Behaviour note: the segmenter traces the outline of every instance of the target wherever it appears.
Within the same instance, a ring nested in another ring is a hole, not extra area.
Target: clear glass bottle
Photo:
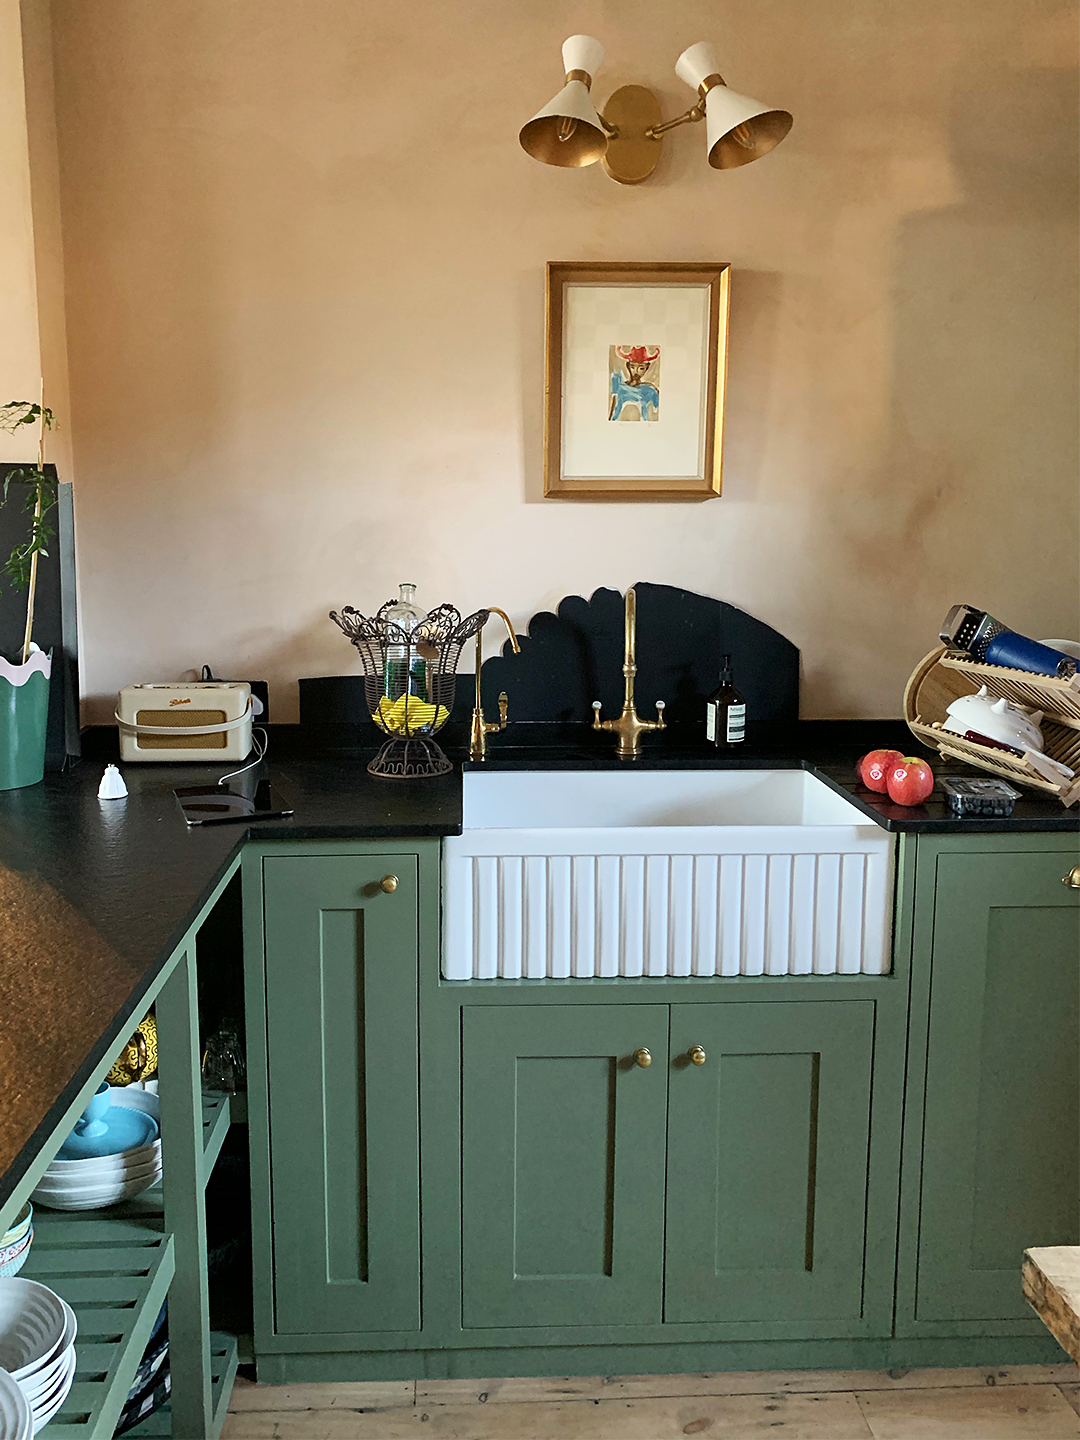
[[[742,743],[745,737],[746,702],[744,697],[733,685],[730,654],[723,654],[719,686],[708,698],[706,704],[706,737],[720,749]]]
[[[244,1054],[235,1022],[226,1018],[220,1027],[206,1042],[202,1060],[202,1074],[204,1086],[212,1090],[233,1093],[246,1089],[246,1066]]]
[[[408,692],[426,698],[426,669],[424,660],[419,657],[413,647],[403,643],[392,644],[387,647],[384,681],[384,694],[391,700],[397,700]],[[399,599],[383,611],[385,619],[400,627],[406,634],[410,634],[427,616],[415,603],[416,583],[406,582],[399,584]]]

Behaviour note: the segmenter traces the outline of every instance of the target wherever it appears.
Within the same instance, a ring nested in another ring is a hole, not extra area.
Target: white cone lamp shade
[[[562,47],[564,70],[569,78],[560,93],[521,129],[519,139],[526,152],[542,162],[566,168],[577,168],[594,163],[603,156],[607,148],[607,136],[591,99],[588,82],[578,78],[582,73],[591,79],[603,61],[604,51],[601,43],[589,36],[580,35],[569,38]]]
[[[709,81],[705,102],[708,161],[713,168],[733,168],[749,163],[772,150],[788,133],[793,123],[792,116],[786,111],[775,109],[731,90],[719,78],[719,64],[713,47],[701,41],[683,52],[676,64],[676,75],[695,90]]]

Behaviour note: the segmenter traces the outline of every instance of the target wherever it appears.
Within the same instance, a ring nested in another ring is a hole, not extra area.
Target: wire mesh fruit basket
[[[410,778],[448,773],[453,767],[433,738],[449,718],[454,702],[457,666],[463,645],[484,626],[490,613],[483,609],[463,618],[454,605],[442,604],[409,629],[387,615],[397,604],[388,600],[373,617],[366,617],[350,605],[329,614],[358,651],[363,664],[366,702],[374,722],[388,738],[367,768],[371,774],[392,778]]]

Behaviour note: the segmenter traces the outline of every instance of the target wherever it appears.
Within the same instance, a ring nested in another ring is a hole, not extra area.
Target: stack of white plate
[[[45,1426],[58,1413],[72,1385],[76,1362],[74,1344],[77,1329],[75,1315],[63,1299],[45,1285],[22,1278],[0,1278],[0,1374],[7,1373],[28,1405],[31,1417],[31,1429],[27,1430],[12,1399],[9,1386],[0,1387],[0,1437],[8,1440],[7,1425],[14,1440],[21,1440]]]
[[[160,1136],[149,1142],[110,1154],[81,1159],[53,1159],[32,1195],[34,1204],[45,1208],[71,1211],[103,1208],[134,1196],[155,1184],[161,1174],[161,1149]],[[110,1087],[110,1105],[141,1111],[157,1120],[160,1114],[158,1097],[143,1090],[129,1087]]]

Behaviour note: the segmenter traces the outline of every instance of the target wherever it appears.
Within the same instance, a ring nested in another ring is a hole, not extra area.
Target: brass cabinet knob
[[[392,874],[388,874],[381,879],[379,883],[381,890],[388,894],[393,893],[398,887],[399,881],[397,876]]]
[[[652,1056],[650,1050],[644,1047],[639,1047],[633,1054],[634,1063],[641,1068],[648,1068],[652,1062]]]
[[[698,1045],[693,1045],[687,1053],[690,1061],[694,1066],[701,1066],[705,1064],[707,1057],[706,1052],[702,1046]]]
[[[1062,883],[1068,887],[1074,889],[1080,889],[1080,865],[1073,867],[1067,875],[1063,877]]]

